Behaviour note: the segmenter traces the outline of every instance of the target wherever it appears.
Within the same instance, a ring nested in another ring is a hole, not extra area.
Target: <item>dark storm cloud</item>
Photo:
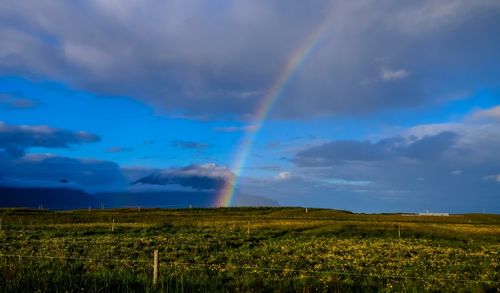
[[[298,174],[290,180],[280,182],[280,188],[289,192],[296,190],[295,178],[307,180],[315,194],[326,202],[335,199],[349,204],[350,199],[356,201],[350,208],[361,208],[364,201],[367,205],[364,209],[383,211],[399,209],[410,211],[421,211],[427,208],[458,212],[481,211],[485,206],[491,211],[500,212],[500,205],[498,198],[500,184],[497,179],[500,172],[500,157],[498,151],[500,147],[500,135],[497,130],[500,125],[495,118],[486,123],[465,119],[463,123],[422,125],[403,131],[400,136],[391,137],[374,142],[364,141],[334,141],[305,149],[297,153],[293,160],[298,168],[292,172]],[[479,111],[471,116],[492,112],[494,108],[483,111]]]
[[[326,18],[329,29],[285,89],[274,113],[287,118],[340,114],[365,113],[389,107],[407,107],[471,92],[483,88],[499,89],[500,35],[500,4],[497,0],[389,1],[272,1],[147,1],[76,1],[53,4],[51,0],[27,1],[6,0],[0,3],[0,74],[65,81],[74,86],[101,93],[136,97],[160,109],[198,117],[217,117],[236,114],[247,119],[287,62],[290,55]]]
[[[43,125],[34,126],[22,125],[10,125],[0,121],[0,185],[7,186],[59,186],[63,183],[71,185],[72,187],[92,190],[96,188],[116,188],[117,185],[126,183],[118,165],[112,162],[87,159],[77,159],[45,154],[26,154],[27,149],[33,147],[56,148],[68,148],[73,145],[95,142],[101,140],[98,136],[81,131],[73,131],[54,128]]]
[[[171,142],[173,146],[178,148],[185,149],[203,150],[209,147],[210,147],[210,145],[205,143],[192,141],[173,140],[172,142]]]
[[[67,148],[74,144],[79,144],[95,142],[101,139],[96,135],[81,131],[74,132],[69,130],[53,128],[48,126],[42,125],[33,126],[25,125],[10,125],[0,121],[0,148],[2,148],[11,154],[17,156],[22,156],[27,148],[34,147],[57,148]]]
[[[136,176],[141,174],[148,173],[149,174],[133,182],[133,185],[143,184],[144,185],[155,185],[170,186],[175,185],[193,189],[194,190],[218,190],[224,187],[227,181],[231,179],[234,175],[225,167],[219,166],[215,164],[204,164],[202,165],[192,165],[180,168],[175,168],[160,170],[151,170],[143,169],[137,170],[133,169],[126,171]]]
[[[421,138],[411,137],[406,138],[402,137],[396,137],[384,139],[374,143],[366,141],[334,141],[317,146],[298,152],[293,160],[299,165],[308,166],[327,166],[348,161],[380,161],[401,158],[401,157],[422,160],[426,160],[439,159],[445,152],[451,148],[456,141],[458,135],[451,131],[445,131],[437,134],[425,136]]]
[[[431,136],[426,136],[413,142],[407,146],[399,149],[400,154],[404,156],[421,160],[427,160],[440,159],[445,152],[452,147],[457,140],[458,136],[455,132],[447,131]]]
[[[9,158],[0,154],[0,185],[35,186],[61,186],[62,182],[66,185],[87,190],[104,190],[116,188],[123,188],[126,184],[126,180],[121,171],[120,167],[113,162],[87,159],[79,159],[50,155],[28,154],[20,158]]]

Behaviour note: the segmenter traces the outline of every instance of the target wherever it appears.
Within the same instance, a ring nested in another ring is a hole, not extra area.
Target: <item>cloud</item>
[[[123,1],[118,4],[111,1],[91,1],[54,5],[48,0],[41,0],[34,3],[12,0],[0,2],[0,74],[66,82],[73,87],[103,94],[134,97],[154,107],[160,112],[172,112],[192,117],[209,117],[213,119],[224,119],[229,116],[247,119],[253,115],[296,49],[302,47],[310,35],[326,20],[328,26],[321,40],[289,81],[271,114],[277,117],[296,118],[369,113],[389,108],[410,107],[438,101],[452,92],[469,93],[478,89],[498,89],[500,28],[498,22],[499,2],[495,0],[473,1],[361,1],[288,1],[285,14],[279,0],[226,2],[222,5],[199,0],[191,1]],[[361,81],[375,77],[389,82],[377,82],[359,87]]]
[[[498,171],[500,142],[499,124],[497,120],[476,121],[465,117],[462,122],[420,125],[401,131],[398,135],[374,141],[333,141],[314,146],[309,146],[296,153],[292,160],[295,164],[294,178],[306,178],[312,186],[300,193],[296,185],[286,181],[276,190],[277,194],[294,195],[309,203],[312,199],[307,196],[307,191],[316,195],[325,203],[331,201],[332,205],[338,202],[357,209],[373,209],[383,211],[399,209],[417,211],[429,208],[457,212],[479,211],[486,206],[493,211],[500,211],[500,207],[497,196],[500,191]],[[328,184],[333,177],[335,182],[356,182],[369,184],[348,184],[338,185]]]
[[[117,146],[113,147],[111,147],[106,149],[106,152],[109,153],[117,153],[130,152],[134,149],[130,148],[123,147]]]
[[[73,131],[41,125],[32,126],[26,125],[11,125],[0,121],[0,185],[7,186],[46,186],[59,187],[63,184],[73,188],[79,188],[88,190],[116,188],[126,183],[119,166],[113,162],[88,159],[77,159],[47,154],[26,154],[26,150],[32,147],[57,148],[68,148],[73,145],[95,142],[101,139],[96,135],[81,131]]]
[[[234,126],[218,127],[214,128],[215,131],[220,132],[240,132],[238,131],[251,132],[256,131],[257,127],[254,125],[247,125],[243,126]]]
[[[407,70],[403,69],[393,70],[385,68],[382,68],[380,73],[380,77],[382,81],[392,81],[402,79],[404,79],[408,77],[410,73]]]
[[[348,161],[360,161],[369,162],[373,161],[394,160],[400,158],[405,158],[419,160],[433,160],[438,159],[444,155],[454,144],[457,138],[457,134],[450,131],[445,131],[437,134],[424,136],[419,138],[412,136],[406,137],[400,136],[383,139],[377,142],[361,141],[335,141],[312,147],[298,152],[293,161],[300,165],[307,166],[316,166],[336,164]]]
[[[208,144],[199,142],[191,141],[173,140],[172,143],[173,146],[178,148],[185,149],[192,149],[201,151],[211,146]]]
[[[35,100],[18,97],[13,97],[9,95],[4,94],[0,94],[0,104],[9,109],[30,109],[35,108],[39,105],[38,104]]]
[[[454,146],[458,138],[458,134],[454,132],[450,131],[446,131],[433,135],[429,135],[415,140],[404,146],[396,148],[400,155],[411,158],[422,160],[437,160],[443,157],[444,154]]]
[[[99,141],[101,139],[96,135],[81,131],[73,131],[55,128],[43,125],[29,126],[31,125],[10,125],[0,121],[0,148],[2,148],[8,152],[17,156],[21,156],[27,148],[33,147],[56,148],[68,148],[72,145],[77,145]]]
[[[500,182],[500,174],[496,174],[492,175],[489,175],[484,177],[484,179],[493,181],[498,182]]]
[[[500,106],[496,106],[488,109],[479,110],[475,111],[472,115],[472,118],[481,119],[492,119],[499,120],[500,122]]]
[[[42,154],[28,154],[15,160],[0,156],[0,185],[6,186],[10,185],[23,186],[45,186],[62,187],[62,181],[69,182],[63,184],[67,187],[78,188],[90,191],[116,189],[123,188],[127,183],[119,166],[115,163],[107,161],[88,159],[77,159],[52,155]]]
[[[275,179],[280,181],[285,180],[291,179],[290,178],[292,174],[290,173],[292,172],[280,172],[276,175]]]
[[[140,170],[139,174],[145,172],[151,172],[151,173],[133,182],[132,185],[153,185],[174,186],[172,187],[180,186],[190,188],[194,190],[219,190],[224,187],[226,183],[234,177],[234,175],[228,168],[211,163],[207,164],[197,165],[192,165],[180,168],[175,168],[159,170]]]

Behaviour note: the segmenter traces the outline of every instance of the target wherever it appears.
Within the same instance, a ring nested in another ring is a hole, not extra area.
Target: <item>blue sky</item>
[[[272,198],[281,204],[349,209],[356,211],[420,211],[426,209],[455,212],[500,211],[500,79],[500,6],[497,1],[388,1],[381,4],[374,1],[362,1],[356,4],[346,1],[239,1],[172,1],[120,2],[92,0],[54,6],[47,1],[24,3],[7,0],[0,4],[0,104],[0,184],[22,186],[61,186],[61,176],[70,178],[70,186],[92,192],[127,189],[129,183],[154,173],[231,178],[236,172],[231,168],[243,140],[259,121],[252,120],[274,82],[287,65],[293,53],[320,24],[327,27],[321,41],[300,64],[266,116],[245,162],[237,188],[238,192]],[[53,172],[52,167],[72,172]]]

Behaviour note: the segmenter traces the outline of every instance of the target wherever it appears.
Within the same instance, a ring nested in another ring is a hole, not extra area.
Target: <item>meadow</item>
[[[0,209],[1,222],[0,239],[0,292],[267,292],[412,292],[433,291],[456,292],[500,292],[500,215],[467,214],[445,217],[390,214],[354,214],[349,212],[320,209],[287,208],[221,208],[217,209],[138,209],[51,211],[19,209]],[[157,284],[153,284],[153,250],[159,251],[159,270]]]

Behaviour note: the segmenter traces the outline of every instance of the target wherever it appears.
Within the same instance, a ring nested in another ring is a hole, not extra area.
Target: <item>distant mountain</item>
[[[94,194],[95,197],[109,207],[130,207],[134,206],[167,208],[172,207],[177,207],[181,208],[190,206],[195,207],[212,207],[217,198],[217,193],[213,192],[195,192],[173,191],[156,191],[152,192],[124,192],[102,193]],[[233,205],[236,206],[280,206],[277,202],[267,198],[258,196],[239,195],[235,197]]]
[[[41,204],[43,208],[54,209],[85,209],[89,207],[98,208],[103,204],[107,208],[132,207],[140,206],[141,207],[175,208],[198,207],[212,207],[217,198],[217,192],[209,192],[159,191],[137,192],[120,192],[89,194],[80,190],[61,188],[32,188],[0,187],[0,207],[17,207],[38,208]],[[264,197],[247,195],[239,195],[234,198],[233,206],[280,206],[277,202]]]
[[[234,197],[233,205],[236,206],[257,206],[276,207],[280,205],[277,201],[264,197],[260,196],[248,195],[238,195]]]
[[[150,191],[146,192],[121,192],[99,193],[93,195],[106,205],[106,207],[134,207],[138,206],[143,207],[174,208],[176,207],[183,208],[191,206],[194,207],[211,207],[216,198],[216,194],[211,192],[196,192],[162,191]]]
[[[37,208],[40,206],[50,209],[79,209],[91,207],[96,208],[100,206],[100,202],[93,196],[85,192],[80,190],[61,188],[29,188],[7,187],[0,187],[0,207],[18,207]]]

